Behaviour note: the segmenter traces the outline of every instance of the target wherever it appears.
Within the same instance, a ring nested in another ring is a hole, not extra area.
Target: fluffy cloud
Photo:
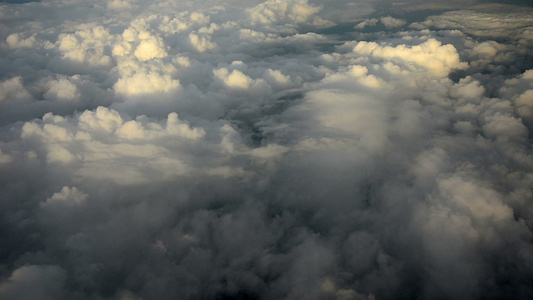
[[[200,36],[196,34],[192,33],[190,34],[189,35],[189,39],[192,45],[196,50],[200,52],[203,52],[214,49],[218,46],[215,43],[211,42],[209,36]]]
[[[135,50],[134,54],[139,60],[144,61],[155,58],[161,58],[167,56],[167,54],[164,49],[164,47],[161,40],[154,37],[147,37],[143,38]]]
[[[225,68],[214,70],[214,75],[221,80],[222,80],[224,84],[230,88],[237,89],[248,89],[251,85],[253,81],[249,77],[239,70],[232,70],[231,73]]]
[[[366,27],[368,27],[375,26],[378,22],[379,20],[375,18],[370,18],[372,19],[367,19],[359,23],[355,26],[355,28],[362,29]]]
[[[406,24],[407,22],[404,20],[399,19],[389,16],[384,17],[380,18],[380,21],[385,27],[390,28],[400,27]]]
[[[398,63],[403,64],[409,67],[421,68],[429,70],[433,75],[443,77],[448,75],[453,69],[465,69],[468,63],[461,62],[458,53],[453,45],[442,45],[442,43],[434,39],[430,39],[423,43],[410,47],[406,47],[406,45],[400,45],[395,47],[387,46],[383,47],[374,42],[360,42],[355,45],[353,51],[364,55],[370,55],[374,57],[385,59]]]
[[[138,8],[136,0],[111,0],[107,2],[107,8],[119,11],[126,10],[133,10],[137,8]]]
[[[379,19],[375,18],[366,19],[358,23],[354,28],[357,29],[363,29],[366,27],[371,27],[375,26],[379,23],[378,22],[382,24],[384,26],[389,29],[392,28],[400,27],[404,26],[407,22],[405,20],[399,19],[390,16],[380,17]]]
[[[289,26],[300,25],[326,26],[333,24],[325,20],[316,15],[321,9],[320,7],[309,3],[308,0],[292,0],[288,1],[274,0],[269,0],[248,10],[252,25],[263,24],[263,25],[278,24],[288,24]]]
[[[34,36],[32,36],[28,38],[24,38],[21,34],[17,33],[14,33],[9,35],[6,39],[6,41],[10,48],[27,48],[32,47],[35,45],[36,41]]]
[[[180,83],[178,79],[172,78],[171,74],[175,72],[175,67],[172,65],[167,65],[157,62],[153,64],[142,64],[130,59],[119,60],[117,67],[120,77],[114,85],[114,89],[117,94],[129,96],[156,93],[166,93],[178,90],[180,86]]]
[[[109,1],[49,1],[1,4],[0,117],[0,299],[368,299],[528,299],[532,297],[533,253],[531,242],[533,171],[530,135],[533,128],[533,69],[528,8],[505,5],[466,6],[476,3],[407,1],[393,5],[388,1],[223,1]]]
[[[63,165],[77,164],[77,176],[93,178],[105,178],[116,181],[122,184],[142,182],[150,179],[141,173],[142,166],[159,169],[166,168],[169,174],[183,174],[187,168],[175,155],[165,147],[153,145],[145,141],[161,140],[168,138],[191,140],[202,138],[205,134],[204,130],[190,127],[179,119],[176,113],[169,114],[164,126],[153,122],[147,122],[144,117],[140,117],[136,120],[125,121],[118,112],[104,107],[100,107],[93,111],[86,111],[78,116],[77,120],[72,122],[62,117],[51,114],[45,115],[40,123],[28,122],[21,127],[21,138],[41,145],[44,157],[48,163],[57,163]],[[119,163],[114,168],[108,169],[110,163],[118,160],[130,160],[130,166],[123,166]]]
[[[26,99],[30,97],[30,95],[22,83],[22,78],[19,76],[5,80],[0,83],[0,101],[8,101]]]
[[[98,65],[107,66],[111,64],[111,59],[106,48],[108,41],[111,37],[107,29],[101,26],[96,26],[92,28],[82,29],[77,31],[73,34],[60,34],[58,38],[57,47],[62,53],[62,58],[81,63],[91,65]]]
[[[179,80],[173,79],[168,75],[164,75],[153,72],[144,73],[142,72],[137,72],[132,75],[118,80],[115,85],[115,89],[117,93],[121,94],[130,95],[134,95],[147,93],[162,92],[166,92],[177,89],[180,85]]]
[[[64,101],[71,101],[75,100],[80,97],[78,90],[76,85],[69,80],[65,78],[61,78],[58,80],[51,80],[46,83],[47,89],[46,93],[42,96],[46,99]]]

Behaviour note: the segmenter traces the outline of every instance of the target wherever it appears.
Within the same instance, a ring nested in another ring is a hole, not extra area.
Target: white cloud
[[[505,85],[499,90],[502,95],[502,98],[512,100],[516,114],[521,118],[523,123],[527,126],[530,132],[533,127],[533,105],[532,101],[533,87],[533,70],[528,70],[516,78],[507,80]]]
[[[16,49],[17,48],[28,48],[33,47],[36,43],[35,36],[33,36],[26,38],[21,34],[19,33],[14,33],[9,35],[6,39],[6,41],[10,48]]]
[[[414,67],[417,69],[428,69],[433,76],[444,77],[448,75],[453,69],[466,69],[468,63],[461,62],[456,49],[452,44],[444,45],[440,42],[432,38],[421,44],[410,47],[403,45],[399,45],[395,47],[389,46],[381,46],[374,42],[360,42],[355,45],[353,51],[363,55],[369,55],[380,58],[390,60],[396,63],[402,63],[409,67]],[[416,64],[416,68],[412,63]]]
[[[469,76],[467,76],[459,81],[453,88],[451,91],[452,97],[462,98],[466,98],[477,99],[482,98],[486,90],[480,83]]]
[[[0,82],[0,101],[21,100],[27,99],[31,97],[29,93],[26,89],[23,84],[22,77],[18,76]]]
[[[210,36],[202,35],[198,35],[190,32],[189,37],[190,42],[194,49],[195,49],[199,52],[205,52],[216,48],[217,46],[215,43],[211,42]]]
[[[291,80],[290,76],[284,75],[281,71],[277,70],[267,69],[264,73],[263,77],[266,80],[271,84],[276,85],[286,86],[290,84]]]
[[[406,24],[407,22],[404,20],[395,18],[390,16],[385,16],[387,17],[382,17],[381,16],[380,21],[385,27],[390,28],[400,27]]]
[[[104,107],[99,107],[94,111],[86,111],[79,116],[79,125],[81,130],[91,131],[111,133],[115,131],[120,126],[123,124],[123,119],[117,111],[111,110]]]
[[[179,80],[173,79],[168,75],[162,75],[155,72],[149,72],[147,73],[139,72],[130,76],[119,79],[115,85],[115,89],[118,94],[133,95],[149,93],[166,92],[178,89],[180,86]]]
[[[46,206],[60,204],[68,206],[73,206],[82,205],[86,202],[88,195],[80,191],[75,187],[70,188],[65,186],[61,190],[60,192],[55,193],[42,204],[42,206]]]
[[[224,84],[230,88],[239,89],[248,89],[251,85],[253,81],[252,79],[239,70],[232,70],[230,73],[227,68],[222,68],[213,71],[215,76],[224,82]]]
[[[115,10],[133,10],[138,8],[137,1],[135,0],[109,0],[107,3],[107,8]]]
[[[502,50],[506,48],[505,45],[500,44],[494,41],[487,41],[479,44],[475,46],[471,51],[475,54],[473,55],[478,55],[484,57],[493,58]]]
[[[354,27],[357,29],[362,29],[366,27],[371,27],[377,25],[378,21],[380,21],[376,18],[370,18],[372,19],[367,19],[359,23]]]
[[[42,122],[27,122],[22,128],[20,137],[24,140],[37,140],[42,144],[45,158],[48,163],[57,163],[64,165],[76,163],[78,170],[73,172],[82,178],[103,179],[111,180],[121,184],[132,184],[151,180],[148,174],[143,174],[142,169],[147,168],[161,174],[157,176],[167,177],[184,174],[188,168],[177,156],[164,146],[152,145],[153,141],[162,141],[170,138],[173,139],[194,141],[205,137],[205,131],[200,128],[192,128],[186,123],[180,120],[176,113],[170,113],[164,124],[146,121],[144,116],[138,117],[137,120],[125,121],[118,112],[104,107],[99,107],[94,111],[85,111],[72,121],[49,113],[43,117]],[[48,202],[61,198],[72,190],[65,190],[60,194],[54,195]],[[122,165],[126,160],[130,163]],[[76,189],[71,192],[77,193]]]
[[[107,29],[101,26],[95,26],[91,28],[79,30],[72,34],[67,34],[63,33],[59,35],[57,45],[58,49],[63,53],[62,58],[90,65],[96,65],[109,66],[111,63],[111,59],[107,52],[106,48],[112,38]]]
[[[523,93],[516,99],[515,103],[517,107],[517,111],[520,116],[526,118],[530,120],[533,118],[533,88],[532,90],[528,90]]]
[[[150,65],[146,64],[141,64],[129,59],[128,59],[118,61],[118,71],[121,76],[114,85],[114,89],[117,94],[129,96],[156,93],[167,93],[175,91],[180,88],[180,82],[178,79],[172,78],[171,74],[176,71],[174,65],[165,65],[158,62]]]
[[[252,25],[264,24],[262,25],[279,24],[309,25],[318,26],[329,26],[333,24],[323,19],[316,15],[321,9],[321,7],[308,3],[308,0],[292,0],[288,1],[276,0],[268,0],[248,10]]]
[[[161,39],[151,36],[142,39],[134,52],[135,57],[142,61],[151,60],[149,59],[166,57],[168,55],[164,49],[164,45]]]
[[[169,33],[176,33],[185,32],[194,28],[201,28],[209,24],[210,20],[209,16],[199,12],[192,12],[189,14],[180,13],[177,17],[171,18],[168,16],[163,17],[161,24],[159,25],[159,29],[164,32]]]
[[[46,93],[42,96],[46,99],[50,100],[69,101],[74,101],[80,97],[80,94],[78,90],[76,85],[66,78],[61,77],[57,80],[51,80],[46,83]]]

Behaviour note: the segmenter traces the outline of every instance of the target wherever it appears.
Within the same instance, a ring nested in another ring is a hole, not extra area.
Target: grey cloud
[[[531,47],[529,18],[513,5],[474,5],[476,1],[422,3],[414,0],[395,5],[388,1],[223,1],[175,1],[112,0],[91,2],[53,1],[0,5],[0,17],[6,23],[0,30],[0,113],[0,299],[313,299],[527,299],[532,297],[533,260],[531,243],[533,170],[531,147],[533,78],[528,51]],[[413,22],[412,11],[428,13]],[[360,30],[380,22],[371,30]]]
[[[62,291],[65,280],[65,271],[56,266],[43,266],[27,265],[15,270],[9,279],[0,285],[0,295],[5,299],[60,299],[64,297]]]

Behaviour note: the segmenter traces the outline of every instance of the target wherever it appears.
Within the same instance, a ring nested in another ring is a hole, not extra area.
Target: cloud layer
[[[447,11],[433,12],[416,0],[393,6],[385,1],[313,1],[307,0],[229,1],[153,1],[135,0],[81,1],[45,0],[38,2],[0,4],[0,115],[0,299],[506,299],[533,298],[533,209],[533,160],[532,156],[533,104],[532,18],[530,8],[500,4],[448,3],[431,6]]]

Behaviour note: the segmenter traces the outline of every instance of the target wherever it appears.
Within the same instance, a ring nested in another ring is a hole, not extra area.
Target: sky
[[[0,1],[0,299],[33,299],[128,300],[151,299],[328,299],[349,300],[428,299],[533,299],[533,16],[531,1],[305,0],[228,1],[67,0]]]

